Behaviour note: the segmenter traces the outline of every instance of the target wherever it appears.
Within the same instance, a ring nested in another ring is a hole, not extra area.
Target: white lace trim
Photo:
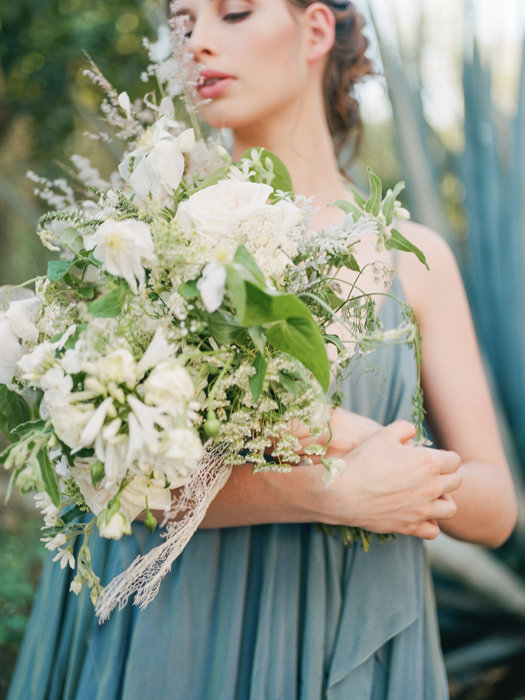
[[[222,459],[227,448],[213,446],[207,450],[198,467],[182,490],[163,523],[165,541],[144,555],[139,555],[124,572],[115,577],[103,590],[96,602],[95,611],[100,623],[105,622],[117,604],[120,611],[127,603],[130,597],[134,595],[133,604],[145,608],[157,594],[161,581],[170,570],[173,563],[188,543],[203,519],[210,504],[226,482],[231,472],[231,467],[224,466]]]

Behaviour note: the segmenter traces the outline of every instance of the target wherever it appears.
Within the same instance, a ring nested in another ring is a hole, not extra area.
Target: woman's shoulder
[[[422,251],[425,257],[428,267],[422,264],[414,254],[399,254],[398,259],[398,268],[399,278],[408,302],[412,305],[416,313],[428,303],[436,303],[436,297],[447,289],[462,289],[461,277],[454,253],[444,237],[427,226],[411,221],[403,221],[398,227],[402,234]]]

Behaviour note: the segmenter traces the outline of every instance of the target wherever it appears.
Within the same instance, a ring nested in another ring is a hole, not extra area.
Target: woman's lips
[[[205,99],[212,99],[220,96],[235,79],[233,76],[209,69],[205,69],[200,72],[200,82],[197,89],[200,96]]]

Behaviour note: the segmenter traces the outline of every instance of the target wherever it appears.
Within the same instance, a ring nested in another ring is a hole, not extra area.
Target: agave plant
[[[370,0],[368,7],[378,40],[391,103],[402,174],[406,180],[413,216],[444,234],[456,249],[467,289],[511,467],[514,474],[520,508],[519,524],[511,541],[496,553],[442,536],[428,547],[434,570],[441,629],[449,674],[467,681],[477,670],[498,664],[525,650],[525,393],[525,278],[522,272],[525,264],[525,47],[524,41],[516,111],[512,117],[498,113],[491,99],[492,70],[482,63],[472,23],[473,4],[462,2],[467,32],[463,48],[464,149],[460,152],[451,152],[425,117],[422,97],[424,86],[414,64],[414,56],[405,57],[400,36],[395,43],[387,39]],[[466,222],[462,245],[456,244],[452,235],[454,225],[447,216],[447,208],[440,185],[447,175],[462,183],[465,194],[461,219]]]

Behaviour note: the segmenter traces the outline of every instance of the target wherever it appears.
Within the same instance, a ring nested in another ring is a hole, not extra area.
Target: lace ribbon
[[[100,623],[105,622],[116,605],[121,610],[127,603],[130,597],[134,595],[133,604],[145,608],[155,597],[163,578],[171,569],[173,563],[188,543],[203,519],[210,504],[226,482],[231,472],[231,467],[223,465],[223,458],[228,448],[215,445],[207,449],[197,468],[192,474],[164,521],[165,531],[162,535],[166,541],[143,555],[139,555],[126,570],[114,578],[104,589],[96,601],[95,611]]]

